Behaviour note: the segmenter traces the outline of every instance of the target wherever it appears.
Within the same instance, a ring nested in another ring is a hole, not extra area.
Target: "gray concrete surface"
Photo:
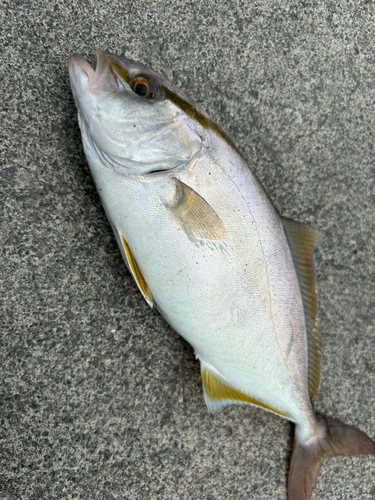
[[[326,236],[316,255],[323,354],[321,383],[316,410],[357,426],[375,438],[375,183],[374,166],[375,94],[375,1],[186,1],[2,0],[0,4],[1,224],[1,314],[0,499],[226,499],[286,499],[286,477],[294,428],[286,421],[256,408],[228,408],[213,416],[205,410],[198,365],[191,349],[144,301],[124,267],[85,162],[66,67],[67,56],[76,51],[92,60],[97,47],[137,59],[161,72],[195,98],[233,138],[282,214],[317,228]],[[326,461],[313,499],[375,499],[375,458],[348,458]]]

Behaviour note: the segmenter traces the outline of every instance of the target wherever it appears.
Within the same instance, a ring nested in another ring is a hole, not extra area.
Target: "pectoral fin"
[[[188,236],[199,239],[218,240],[224,240],[226,236],[226,232],[223,224],[219,217],[212,207],[194,190],[179,180],[175,178],[176,186],[176,193],[173,203],[169,205],[169,209],[178,223]]]
[[[251,404],[273,412],[283,417],[288,418],[285,414],[263,403],[256,399],[249,396],[234,388],[229,386],[209,370],[205,367],[201,365],[201,370],[202,380],[206,405],[211,412],[214,412],[227,405],[240,404]]]
[[[315,281],[313,265],[313,249],[318,244],[322,237],[320,233],[308,227],[294,221],[283,219],[283,223],[299,279],[300,287],[303,300],[308,338],[309,381],[309,392],[312,403],[314,403],[319,384],[320,370],[320,336],[317,323],[317,304],[315,288]]]
[[[129,269],[138,287],[149,306],[153,308],[153,301],[151,293],[146,283],[134,257],[126,241],[119,230],[119,235],[122,245],[123,251],[123,255],[126,261],[128,269]]]

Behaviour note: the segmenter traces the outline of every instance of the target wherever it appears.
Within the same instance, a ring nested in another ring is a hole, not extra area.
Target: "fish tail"
[[[288,480],[288,500],[309,500],[316,485],[319,471],[326,457],[343,456],[351,456],[371,454],[375,455],[375,444],[367,435],[355,428],[339,422],[317,415],[319,433],[319,437],[312,442],[302,443],[298,438],[298,433],[295,432],[294,444],[291,461]]]

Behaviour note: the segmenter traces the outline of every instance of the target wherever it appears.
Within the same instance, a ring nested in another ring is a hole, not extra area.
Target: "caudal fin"
[[[344,424],[340,422],[331,420],[321,416],[317,416],[318,422],[321,429],[321,438],[312,445],[299,443],[296,432],[289,473],[288,484],[288,500],[309,500],[316,485],[320,468],[326,457],[375,454],[375,444],[367,435],[353,427]]]

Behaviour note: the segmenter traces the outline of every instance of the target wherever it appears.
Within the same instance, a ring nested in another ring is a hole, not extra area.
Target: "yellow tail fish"
[[[310,500],[324,457],[342,455],[375,454],[375,443],[359,430],[314,413],[313,406],[319,383],[320,349],[312,253],[319,237],[318,233],[300,224],[280,217],[259,183],[231,141],[191,99],[161,76],[137,62],[97,50],[95,71],[80,55],[73,54],[68,61],[72,89],[77,109],[85,153],[97,188],[126,264],[148,304],[158,310],[176,331],[192,345],[200,362],[205,400],[210,412],[231,404],[256,405],[295,422],[295,437],[288,481],[288,500]]]

